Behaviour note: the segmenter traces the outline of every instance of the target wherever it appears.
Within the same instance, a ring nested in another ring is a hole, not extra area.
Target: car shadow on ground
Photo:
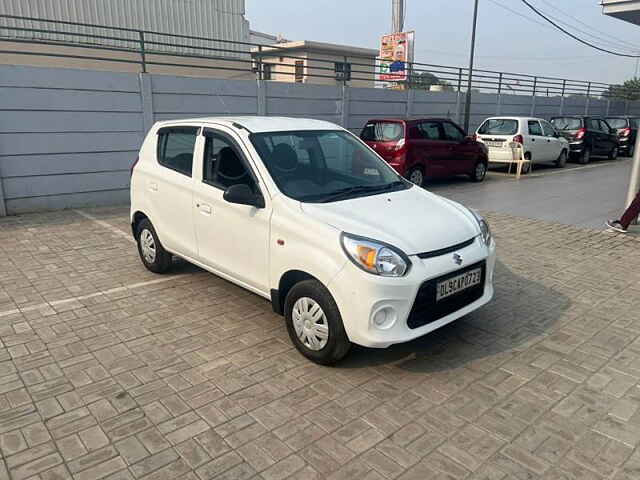
[[[568,297],[540,283],[528,279],[514,272],[499,260],[496,266],[495,281],[496,292],[493,300],[487,305],[463,318],[424,336],[407,343],[394,345],[386,349],[372,349],[356,346],[347,358],[339,364],[338,368],[359,368],[391,365],[410,372],[436,372],[465,366],[483,359],[528,348],[531,342],[544,337],[572,303]]]

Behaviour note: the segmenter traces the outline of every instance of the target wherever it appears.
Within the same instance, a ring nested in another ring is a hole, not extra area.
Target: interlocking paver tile
[[[170,275],[157,276],[143,269],[128,235],[127,208],[113,207],[0,218],[0,476],[10,473],[12,478],[129,480],[135,478],[197,480],[233,478],[292,479],[338,478],[387,479],[592,479],[635,480],[640,477],[640,266],[638,239],[613,236],[579,228],[499,214],[488,214],[499,248],[495,300],[483,309],[416,341],[379,351],[356,348],[343,363],[331,369],[310,364],[291,347],[282,320],[271,312],[268,302],[184,262],[176,262]],[[86,217],[86,213],[124,232],[123,237]]]

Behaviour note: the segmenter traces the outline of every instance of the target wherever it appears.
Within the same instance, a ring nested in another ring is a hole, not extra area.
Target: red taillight
[[[583,138],[586,132],[586,131],[583,127],[576,132],[575,137],[576,140],[579,140]]]
[[[624,128],[620,133],[620,136],[623,137],[627,137],[631,135],[631,128],[627,127],[628,128]]]
[[[522,135],[517,135],[513,137],[512,141],[516,143],[523,144],[524,144],[524,139]]]
[[[136,157],[135,161],[132,164],[130,168],[130,176],[132,176],[134,169],[137,164],[139,160],[139,157]]]

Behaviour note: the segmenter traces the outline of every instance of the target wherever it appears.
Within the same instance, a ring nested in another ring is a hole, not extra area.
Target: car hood
[[[481,233],[476,220],[466,208],[456,203],[422,189],[414,186],[406,190],[327,203],[301,203],[301,209],[307,214],[344,232],[379,240],[398,247],[408,255],[422,253],[449,247],[466,241]]]

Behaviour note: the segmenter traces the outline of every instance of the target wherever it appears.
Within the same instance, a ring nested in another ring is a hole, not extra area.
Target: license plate
[[[502,148],[504,143],[503,141],[485,141],[486,146],[489,147],[495,147]]]
[[[478,268],[447,279],[437,283],[436,302],[456,294],[477,285],[481,283],[482,272],[482,268]]]

